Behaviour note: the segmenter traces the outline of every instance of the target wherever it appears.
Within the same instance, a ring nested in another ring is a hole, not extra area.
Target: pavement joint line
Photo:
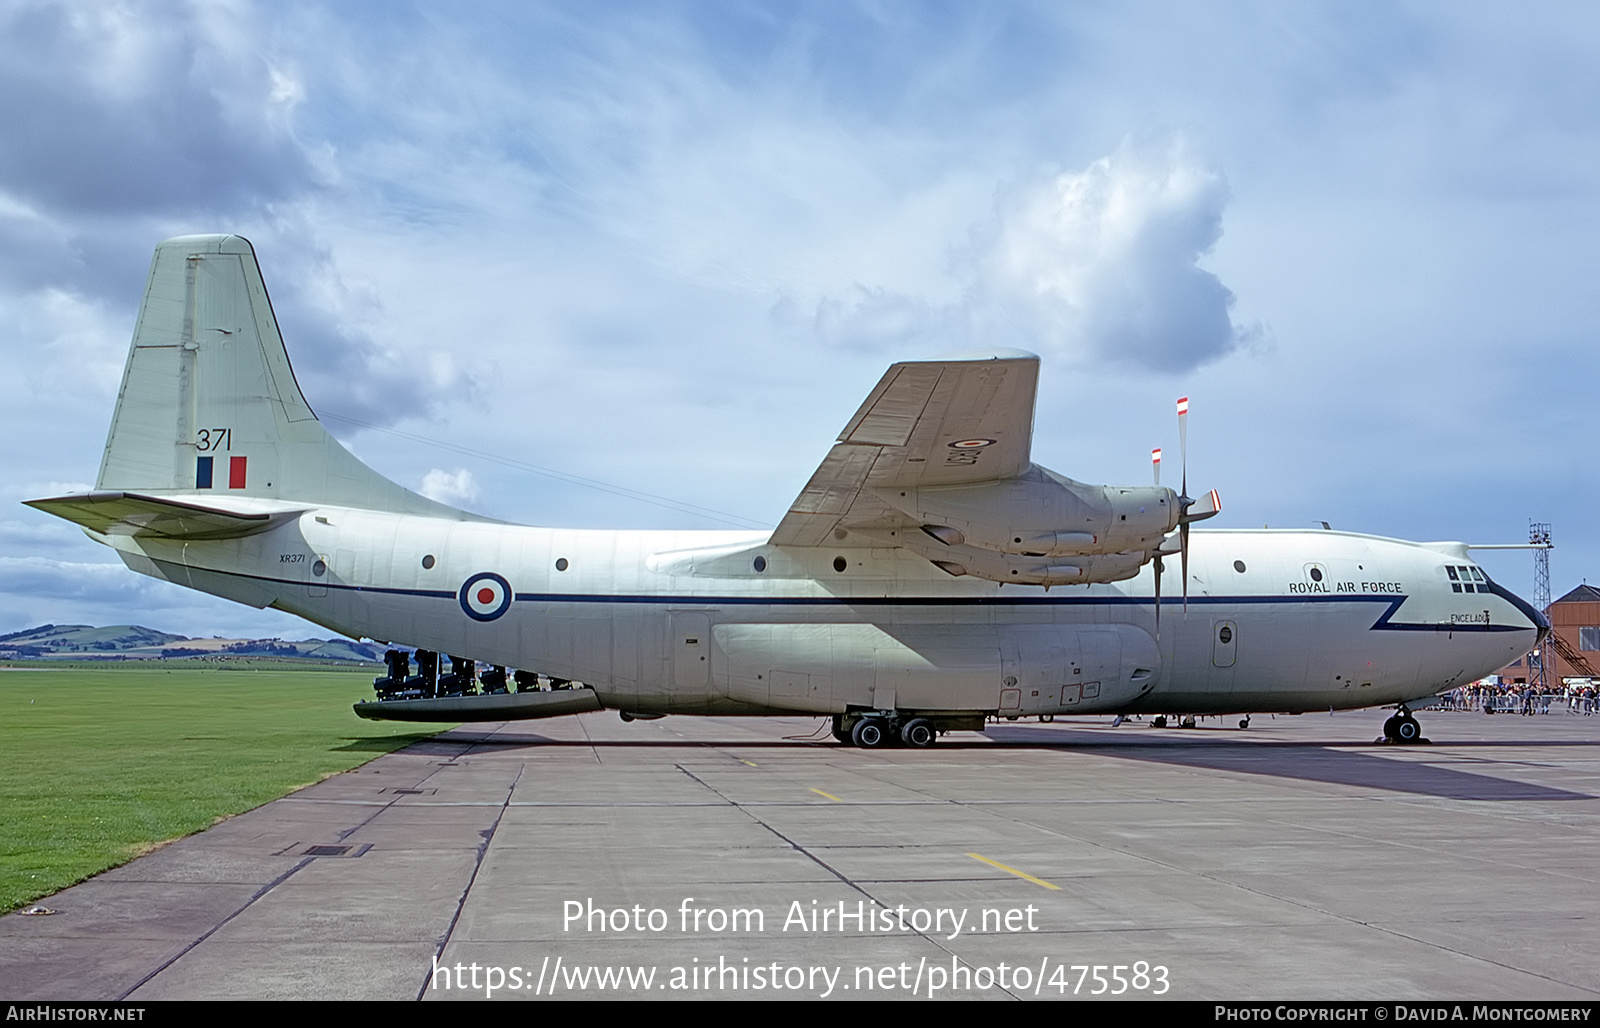
[[[1332,828],[1297,823],[1293,821],[1282,822],[1308,832],[1330,835],[1340,838],[1357,840],[1363,843],[1401,847],[1416,850],[1426,854],[1434,853],[1436,846],[1389,837],[1378,833],[1361,833],[1339,830]],[[1527,873],[1557,875],[1555,871],[1547,867],[1520,863],[1514,860],[1497,857],[1496,862],[1504,864],[1508,871],[1519,873]]]
[[[841,882],[881,907],[881,902],[847,876],[770,824],[761,819],[737,801],[730,798],[679,764],[679,771],[701,786],[724,800],[751,820],[784,842],[794,850],[834,876]]]
[[[577,718],[578,727],[582,733],[596,764],[604,765],[604,761],[601,758],[593,738],[589,733],[586,719],[581,718]]]
[[[197,937],[177,953],[151,971],[124,992],[116,997],[116,1002],[124,1002],[136,991],[152,980],[236,918],[261,898],[318,858],[307,856],[259,889],[237,909]]]
[[[321,799],[290,796],[281,798],[277,802],[339,805],[352,806],[364,806],[387,807],[394,801],[390,800],[359,800]]]
[[[158,976],[240,915],[260,899],[318,858],[306,855],[295,865],[260,888],[241,906],[193,940],[176,954],[153,970],[116,998],[118,1002],[125,1001],[134,992]],[[368,824],[382,813],[385,808],[395,805],[398,797],[379,803],[361,800],[361,805],[380,807],[355,826],[342,830],[338,836],[341,840]]]
[[[968,852],[967,856],[1050,890],[1060,891],[1061,887],[1052,883],[979,854]]]
[[[1325,909],[1318,905],[1279,895],[1222,877],[1217,873],[1178,866],[1150,855],[1133,853],[1115,846],[1089,839],[1062,835],[1076,841],[1148,862],[1171,871],[1196,877],[1227,888],[1232,888],[1366,929],[1383,933],[1444,952],[1532,976],[1549,982],[1592,991],[1584,986],[1563,981],[1535,971],[1411,936],[1373,921],[1365,921]],[[1052,834],[1063,835],[1054,829],[1044,828]],[[981,860],[987,859],[974,854],[967,854]]]
[[[442,957],[453,935],[489,848],[510,804],[510,800],[526,769],[526,764],[522,764],[507,790],[506,800],[501,806],[501,812],[490,827],[478,847],[472,873],[458,900],[457,906],[445,931],[439,940],[435,954],[435,967],[438,957]],[[425,973],[416,998],[420,1003],[427,994],[432,978],[432,969]]]
[[[789,846],[798,853],[832,875],[849,888],[859,893],[879,908],[885,910],[893,910],[893,906],[879,899],[860,883],[846,875],[811,851],[756,815],[737,801],[727,797],[709,783],[703,780],[680,764],[678,770],[714,794],[720,796],[746,816]],[[935,936],[911,927],[909,934],[921,939],[952,958],[967,962]],[[1019,998],[1007,988],[997,986],[1002,992],[1014,998]]]

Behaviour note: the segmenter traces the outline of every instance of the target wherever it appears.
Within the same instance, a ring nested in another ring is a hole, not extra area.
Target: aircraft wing
[[[997,350],[937,360],[897,363],[887,370],[775,530],[771,540],[774,545],[820,546],[836,528],[890,527],[904,523],[904,515],[873,495],[874,489],[963,485],[1021,476],[1029,467],[1039,357],[1022,350]]]

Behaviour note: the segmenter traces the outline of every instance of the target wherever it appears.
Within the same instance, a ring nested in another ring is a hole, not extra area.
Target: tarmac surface
[[[624,724],[612,713],[459,728],[256,809],[41,901],[53,915],[0,917],[0,998],[37,1000],[613,998],[1088,998],[1093,994],[1211,1000],[1600,999],[1600,719],[1558,712],[1535,717],[1429,712],[1418,715],[1433,745],[1374,746],[1385,711],[1270,718],[1206,720],[1191,730],[1087,719],[992,725],[986,734],[953,733],[928,750],[861,750],[814,738],[817,719],[674,718]]]

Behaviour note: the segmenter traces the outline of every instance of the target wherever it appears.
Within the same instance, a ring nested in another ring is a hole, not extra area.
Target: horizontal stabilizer
[[[209,502],[204,504],[118,491],[94,491],[89,493],[25,501],[27,505],[70,521],[99,534],[150,536],[178,539],[219,539],[241,537],[264,531],[297,517],[306,510],[306,506],[257,501],[240,503],[230,509]]]

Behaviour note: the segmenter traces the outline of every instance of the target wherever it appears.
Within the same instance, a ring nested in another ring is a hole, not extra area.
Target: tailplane
[[[292,371],[251,243],[235,235],[208,235],[171,238],[156,248],[97,482],[97,492],[186,497],[208,507],[262,507],[284,503],[351,507],[460,519],[473,517],[404,489],[362,464],[325,430],[305,400]]]

